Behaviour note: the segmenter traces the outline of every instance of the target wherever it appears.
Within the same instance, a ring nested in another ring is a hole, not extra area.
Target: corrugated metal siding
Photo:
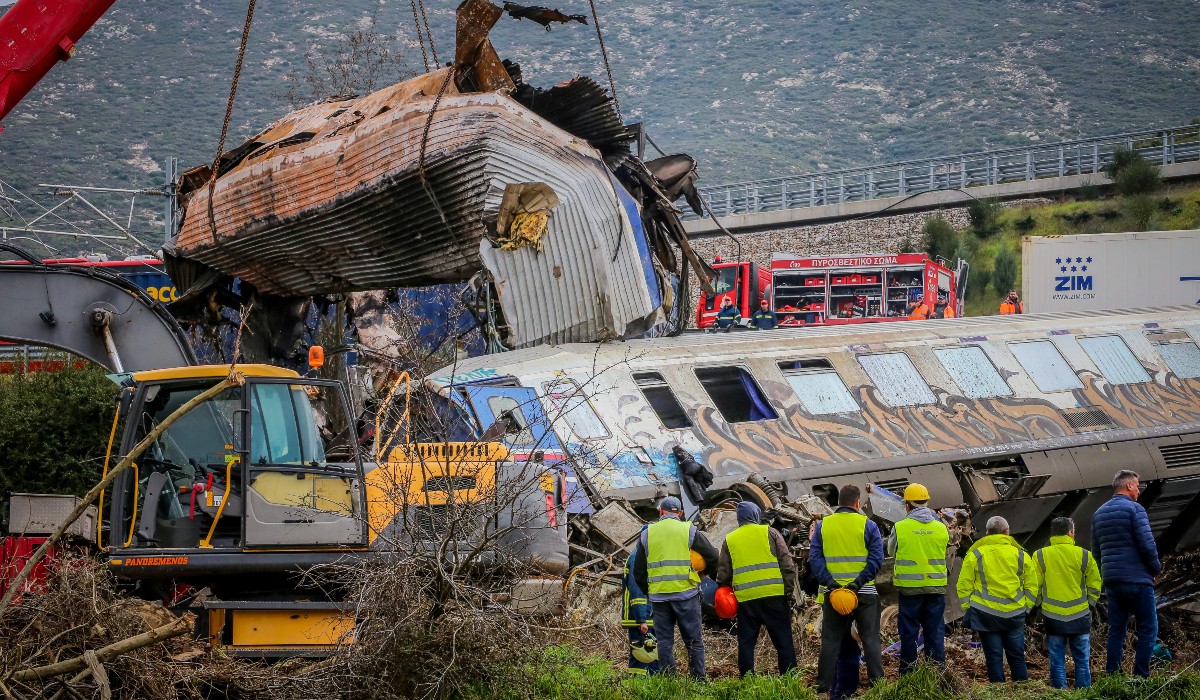
[[[498,205],[504,184],[512,182],[543,182],[552,186],[561,203],[551,214],[541,253],[528,246],[510,251],[493,248],[488,240],[480,243],[480,255],[500,286],[500,305],[512,328],[511,343],[515,348],[543,342],[572,342],[579,339],[619,337],[657,311],[641,270],[641,261],[632,229],[601,161],[576,156],[538,162],[532,153],[521,153],[519,144],[514,144],[514,152],[491,161],[496,173],[488,210]]]

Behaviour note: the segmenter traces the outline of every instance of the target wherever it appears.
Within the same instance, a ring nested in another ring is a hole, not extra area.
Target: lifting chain
[[[250,0],[245,21],[238,55],[232,79],[231,87],[217,150],[211,169],[211,174],[208,186],[208,193],[207,212],[211,231],[215,244],[217,234],[215,221],[213,200],[221,157],[227,136],[235,101],[236,93],[247,48],[249,35],[256,4],[256,0]]]

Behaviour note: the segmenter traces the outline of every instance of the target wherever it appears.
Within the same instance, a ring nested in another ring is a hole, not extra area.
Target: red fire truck
[[[953,270],[942,260],[930,260],[926,253],[805,257],[784,254],[775,254],[769,272],[754,263],[714,263],[717,274],[714,286],[717,292],[710,301],[702,291],[697,308],[696,327],[707,328],[715,325],[715,314],[726,297],[732,298],[744,318],[748,319],[762,299],[768,299],[772,309],[776,311],[780,326],[788,327],[907,320],[910,305],[925,298],[932,308],[943,303],[960,317],[967,265],[963,260]]]

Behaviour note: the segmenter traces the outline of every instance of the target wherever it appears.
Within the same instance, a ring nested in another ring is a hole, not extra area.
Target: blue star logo
[[[1071,266],[1071,271],[1073,272],[1077,271],[1077,267],[1075,266]]]
[[[1066,272],[1067,270],[1066,266],[1061,266],[1060,268],[1061,272]]]
[[[1063,261],[1062,262],[1061,256],[1060,258],[1056,258],[1056,264],[1057,264],[1061,265]]]
[[[1076,260],[1077,263],[1082,263],[1083,261],[1081,257],[1077,257]]]
[[[1081,268],[1083,272],[1086,272],[1088,269],[1087,265],[1085,265]]]
[[[1093,262],[1093,258],[1090,256],[1086,258],[1086,262],[1091,263]]]

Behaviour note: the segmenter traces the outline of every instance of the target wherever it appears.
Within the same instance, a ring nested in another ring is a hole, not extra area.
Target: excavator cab
[[[161,569],[161,576],[182,577],[290,570],[297,562],[318,563],[322,554],[366,547],[367,525],[363,492],[363,467],[344,390],[337,382],[303,378],[290,370],[260,365],[239,365],[244,381],[197,405],[159,433],[131,467],[116,480],[109,509],[111,562],[118,572],[144,578]],[[125,391],[129,400],[120,452],[126,455],[176,410],[228,376],[229,366],[201,366],[134,373]]]

